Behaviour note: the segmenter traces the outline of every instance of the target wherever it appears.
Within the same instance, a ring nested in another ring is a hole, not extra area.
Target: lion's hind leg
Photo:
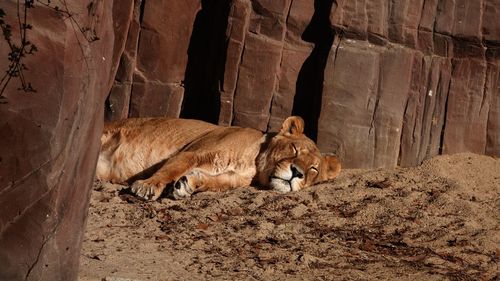
[[[151,200],[155,200],[160,197],[160,196],[167,185],[178,180],[183,175],[193,168],[197,163],[197,155],[191,152],[182,152],[167,160],[151,177],[133,182],[131,188],[132,192],[141,197]]]

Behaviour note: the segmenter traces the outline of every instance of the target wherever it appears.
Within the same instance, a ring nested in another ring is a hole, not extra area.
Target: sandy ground
[[[187,200],[177,201],[162,199],[158,202],[145,202],[120,190],[122,186],[96,183],[92,195],[86,232],[81,258],[80,280],[366,280],[500,280],[500,159],[470,154],[450,155],[427,160],[421,167],[371,170],[346,170],[333,182],[320,185],[296,193],[282,194],[249,187],[222,193],[200,193]]]

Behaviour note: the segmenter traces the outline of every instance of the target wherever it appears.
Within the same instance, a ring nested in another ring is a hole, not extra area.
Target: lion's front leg
[[[193,170],[193,171],[181,177],[175,182],[172,194],[175,199],[179,199],[188,197],[197,192],[208,191],[223,191],[238,187],[250,185],[251,181],[251,177],[246,177],[234,172],[228,172],[216,175],[212,175],[198,170]]]
[[[176,199],[180,199],[189,197],[199,189],[199,175],[196,174],[192,172],[188,174],[183,176],[178,180],[174,183],[173,189],[172,192],[172,196]]]

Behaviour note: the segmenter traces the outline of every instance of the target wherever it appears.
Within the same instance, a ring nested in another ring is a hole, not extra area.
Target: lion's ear
[[[304,130],[304,121],[301,117],[297,116],[293,116],[289,117],[283,122],[282,127],[280,131],[280,134],[287,134],[285,133],[292,134],[302,134]]]
[[[335,178],[339,175],[341,168],[341,163],[335,156],[327,155],[322,156],[322,157],[320,169],[320,173],[318,178],[318,182],[321,182],[331,180]]]

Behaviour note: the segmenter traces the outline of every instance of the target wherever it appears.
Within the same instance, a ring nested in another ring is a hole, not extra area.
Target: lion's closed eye
[[[297,157],[298,155],[298,151],[295,145],[296,144],[291,143],[292,153],[293,151],[293,157]]]
[[[313,166],[311,166],[308,170],[308,175],[311,177],[315,178],[319,173],[319,171],[317,167]]]

